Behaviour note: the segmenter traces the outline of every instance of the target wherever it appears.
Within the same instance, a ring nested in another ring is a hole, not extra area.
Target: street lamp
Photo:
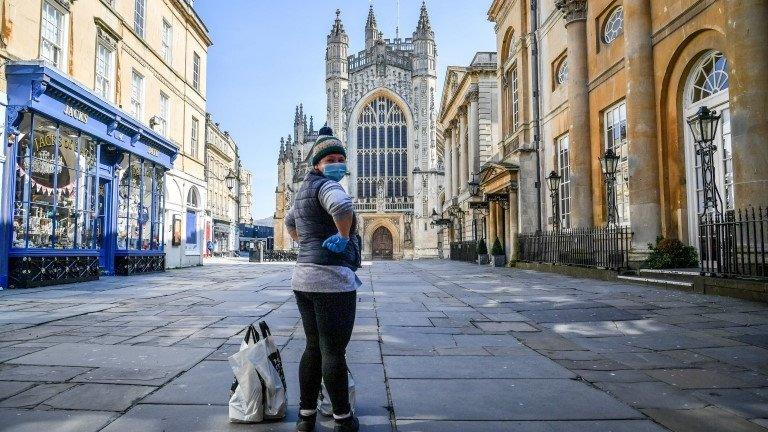
[[[704,195],[703,201],[702,215],[711,208],[714,213],[719,213],[718,206],[720,200],[720,196],[715,181],[714,153],[717,146],[713,144],[716,136],[718,124],[721,116],[717,114],[706,106],[702,106],[695,115],[691,116],[687,121],[693,136],[696,154],[700,157],[701,169],[701,183]]]
[[[433,223],[437,222],[439,218],[439,216],[434,207],[431,215],[431,219]]]
[[[479,188],[480,184],[476,180],[475,174],[473,173],[470,181],[468,181],[468,188],[471,196],[476,197],[479,195]]]
[[[554,230],[558,230],[560,226],[559,203],[559,189],[562,177],[553,170],[546,179],[547,181],[550,192],[550,197],[552,198],[553,218],[553,222],[552,222]]]
[[[606,186],[607,214],[608,225],[616,224],[617,220],[616,193],[615,188],[616,178],[616,174],[618,170],[618,164],[620,160],[620,156],[616,154],[612,148],[608,148],[603,157],[599,158],[600,163]]]
[[[230,169],[229,173],[225,179],[226,184],[227,188],[231,191],[235,188],[236,184],[237,178],[234,173]]]

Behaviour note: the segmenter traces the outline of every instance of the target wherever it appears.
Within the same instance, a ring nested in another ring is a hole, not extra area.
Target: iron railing
[[[477,262],[478,255],[477,254],[477,241],[463,241],[461,242],[452,242],[450,246],[450,259],[456,261],[473,262]]]
[[[569,229],[533,234],[520,234],[519,239],[519,260],[529,262],[535,262],[592,267],[619,270],[628,268],[632,234],[629,227],[607,227],[599,228]]]
[[[751,208],[726,211],[724,214],[714,213],[706,214],[699,217],[699,248],[702,274],[713,276],[744,278],[768,278],[768,256],[766,244],[768,237],[768,208]]]
[[[249,251],[249,262],[293,262],[297,260],[298,253],[294,251],[265,250],[262,252],[257,249]]]

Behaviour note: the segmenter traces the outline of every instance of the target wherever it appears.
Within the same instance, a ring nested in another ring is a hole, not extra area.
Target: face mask
[[[347,171],[347,165],[344,163],[332,163],[324,166],[323,170],[323,174],[325,177],[338,182],[343,178]]]

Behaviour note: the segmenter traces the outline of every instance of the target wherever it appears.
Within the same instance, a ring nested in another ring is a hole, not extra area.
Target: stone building
[[[349,40],[338,12],[327,40],[326,65],[327,123],[348,148],[349,174],[343,182],[348,192],[354,197],[363,241],[363,253],[365,258],[398,259],[438,256],[436,230],[430,224],[430,212],[437,207],[437,195],[442,182],[442,170],[439,166],[436,143],[437,132],[436,69],[436,45],[426,6],[422,4],[419,21],[412,38],[385,39],[378,29],[373,7],[369,11],[365,29],[365,48],[356,54],[348,55]],[[297,114],[293,139],[283,140],[279,164],[275,240],[277,249],[290,249],[292,245],[282,224],[282,220],[305,173],[307,152],[312,142],[313,127],[307,128],[302,112]]]
[[[204,237],[206,246],[205,255],[229,255],[239,249],[238,235],[239,211],[238,194],[240,181],[238,180],[235,188],[230,189],[227,178],[237,178],[240,162],[238,148],[233,138],[214,121],[211,114],[207,114],[205,128],[205,149],[207,196],[205,231]]]
[[[249,170],[241,167],[240,170],[239,182],[240,194],[240,200],[239,223],[251,225],[253,224],[253,203],[252,180],[252,172]]]
[[[502,136],[499,145],[507,162],[517,166],[517,197],[517,216],[510,205],[504,216],[518,220],[519,229],[507,223],[506,229],[529,232],[550,228],[556,218],[564,228],[603,226],[607,222],[606,189],[598,160],[610,147],[620,156],[616,187],[617,224],[631,227],[635,260],[643,257],[658,235],[677,238],[697,247],[697,216],[701,210],[703,194],[699,183],[700,167],[686,120],[704,105],[721,115],[715,142],[715,179],[725,210],[768,204],[768,147],[764,144],[768,131],[768,118],[763,114],[768,106],[768,29],[768,3],[763,1],[693,0],[678,1],[552,0],[538,2],[534,10],[528,1],[494,0],[488,18],[497,25]],[[561,176],[558,217],[554,213],[544,176],[553,170]]]
[[[139,183],[148,188],[152,171],[158,175],[153,184],[163,186],[152,196],[152,206],[144,206],[150,201],[134,196],[142,205],[111,208],[120,204],[120,200],[103,200],[98,209],[74,210],[76,215],[93,213],[96,220],[81,223],[96,224],[98,241],[78,248],[88,250],[77,254],[84,267],[90,269],[97,260],[100,268],[107,273],[155,268],[199,265],[202,240],[201,216],[206,204],[202,140],[206,101],[206,54],[211,41],[207,28],[194,11],[191,0],[78,0],[3,0],[0,4],[0,57],[7,63],[6,74],[0,75],[0,90],[15,108],[5,132],[11,131],[11,137],[23,141],[27,132],[17,129],[38,112],[40,119],[51,122],[52,139],[97,140],[94,148],[101,149],[99,195],[124,197],[116,191],[125,183],[139,181],[135,178],[118,179],[114,183],[103,175],[109,171],[114,176],[146,174]],[[42,260],[66,246],[55,244],[62,237],[52,233],[45,242],[34,230],[6,233],[29,245],[31,236],[39,236],[33,242]],[[51,192],[48,197],[64,193],[56,182],[46,187],[32,177],[22,177],[18,181],[6,171],[3,182],[3,195],[13,194],[15,185]],[[136,155],[121,160],[133,168],[120,170],[104,157],[107,152]],[[47,215],[70,211],[64,204],[66,200],[50,199]],[[16,220],[31,218],[38,223],[38,212],[28,212],[25,204],[17,203]],[[0,255],[24,253],[18,244],[8,245],[1,238]],[[25,102],[21,90],[29,78],[35,91],[31,100]],[[53,217],[53,230],[73,226]],[[61,132],[67,123],[78,131],[61,138]],[[7,164],[14,159],[5,157],[4,168],[18,171],[21,165]],[[138,215],[116,215],[123,209],[140,211]],[[52,162],[69,156],[50,151]],[[161,210],[161,202],[164,207],[157,220],[148,214]],[[7,201],[4,208],[9,211],[15,204]],[[38,65],[19,61],[41,61]],[[87,233],[82,225],[76,232]],[[46,225],[33,228],[46,231]],[[12,79],[20,82],[9,86]],[[60,113],[57,104],[64,104]]]
[[[483,197],[469,186],[473,183],[479,183],[482,174],[491,172],[500,162],[496,148],[500,137],[499,122],[497,68],[497,53],[477,52],[468,67],[449,66],[446,73],[439,116],[439,129],[443,131],[437,146],[444,163],[444,183],[440,197],[440,214],[444,220],[451,220],[451,225],[440,230],[439,243],[442,247],[443,257],[449,257],[449,245],[454,242],[485,240],[492,242],[496,239],[495,225],[489,220],[497,214],[491,214],[489,205],[470,208],[470,202],[483,202]]]

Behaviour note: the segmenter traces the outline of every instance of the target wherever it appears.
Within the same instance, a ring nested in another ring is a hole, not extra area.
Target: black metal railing
[[[473,262],[477,262],[477,241],[463,241],[461,242],[452,242],[450,246],[450,259],[456,261]]]
[[[261,253],[258,249],[250,250],[249,257],[249,261],[254,262],[293,262],[297,260],[297,251],[291,251],[265,250]]]
[[[768,278],[768,256],[766,245],[768,238],[768,208],[751,208],[726,211],[724,214],[713,213],[702,215],[699,219],[699,248],[702,273],[711,276],[755,278]]]
[[[601,228],[567,229],[534,234],[520,234],[519,239],[519,259],[523,261],[592,267],[619,270],[628,268],[629,254],[631,243],[632,234],[629,227],[609,227]]]

